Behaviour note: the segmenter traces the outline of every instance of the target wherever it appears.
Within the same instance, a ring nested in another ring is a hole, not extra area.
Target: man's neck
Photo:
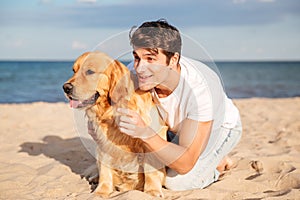
[[[178,63],[177,69],[170,70],[169,75],[168,82],[161,84],[154,88],[156,92],[158,97],[160,98],[164,98],[170,95],[176,88],[177,87],[180,80],[180,77],[181,67]]]

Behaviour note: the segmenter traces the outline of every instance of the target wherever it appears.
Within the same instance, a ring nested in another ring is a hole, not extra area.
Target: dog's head
[[[63,89],[67,97],[70,101],[71,107],[76,108],[88,108],[104,101],[108,102],[111,101],[116,103],[122,98],[128,98],[134,90],[134,87],[131,79],[129,70],[124,65],[117,61],[111,58],[105,54],[100,52],[87,52],[78,57],[73,66],[74,75],[63,85]]]

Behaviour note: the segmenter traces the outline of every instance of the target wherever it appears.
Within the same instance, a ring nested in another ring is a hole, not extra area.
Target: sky
[[[0,5],[0,60],[74,60],[83,52],[93,50],[99,44],[104,44],[105,48],[115,49],[118,54],[125,44],[129,44],[128,33],[132,26],[138,26],[147,21],[151,21],[163,18],[178,28],[183,36],[189,38],[200,46],[213,60],[300,60],[300,0],[173,0],[169,1],[155,0],[142,1],[138,0],[16,0],[1,0]],[[112,40],[116,43],[107,42]]]

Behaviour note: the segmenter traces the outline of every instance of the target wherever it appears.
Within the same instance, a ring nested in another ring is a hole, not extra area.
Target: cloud
[[[78,3],[89,4],[95,4],[103,6],[104,4],[104,6],[111,5],[122,5],[132,3],[132,0],[112,0],[114,1],[110,0],[97,0],[99,1],[95,0],[77,0]]]
[[[274,0],[254,0],[256,1],[252,0],[233,0],[231,1],[235,4],[242,4],[248,2],[256,2],[254,1],[265,3],[272,3],[276,1]]]
[[[97,0],[77,0],[78,3],[82,3],[93,4],[97,3]]]
[[[11,46],[15,48],[19,48],[25,45],[25,41],[22,39],[15,39],[17,40],[12,41],[10,45]]]
[[[275,0],[257,0],[260,2],[271,3],[275,2]]]
[[[256,48],[255,52],[258,54],[260,54],[264,53],[264,49],[260,47]]]
[[[236,4],[245,3],[247,1],[245,0],[233,0],[233,3]]]
[[[38,3],[38,4],[43,5],[45,5],[53,3],[52,0],[39,0]]]
[[[78,41],[73,41],[72,44],[72,49],[75,50],[84,50],[88,48],[88,45],[82,42]]]

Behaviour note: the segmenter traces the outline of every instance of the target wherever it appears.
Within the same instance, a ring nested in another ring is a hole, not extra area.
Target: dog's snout
[[[63,89],[66,94],[71,94],[73,90],[73,85],[70,83],[66,83],[63,85]]]

